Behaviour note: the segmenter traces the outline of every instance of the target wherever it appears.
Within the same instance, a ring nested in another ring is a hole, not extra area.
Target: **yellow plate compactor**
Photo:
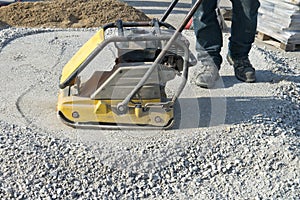
[[[172,127],[174,123],[174,103],[182,91],[186,83],[188,74],[188,67],[196,64],[196,59],[189,51],[189,42],[180,34],[193,15],[200,4],[201,0],[193,6],[178,29],[165,22],[165,20],[178,1],[174,0],[160,20],[154,19],[149,22],[123,22],[119,20],[114,23],[105,24],[96,34],[86,42],[63,68],[60,80],[57,108],[58,117],[66,124],[76,128],[130,128],[165,129]],[[171,97],[167,96],[165,90],[167,82],[176,79],[180,79],[180,84]]]

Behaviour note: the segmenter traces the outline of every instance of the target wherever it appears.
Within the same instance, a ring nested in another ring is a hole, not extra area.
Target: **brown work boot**
[[[228,53],[227,55],[227,59],[230,65],[233,65],[236,78],[241,81],[251,83],[256,81],[255,70],[250,62],[249,58],[247,57],[240,59],[233,59]]]
[[[204,88],[211,88],[213,87],[215,83],[220,77],[218,70],[218,68],[213,64],[211,65],[204,65],[201,67],[201,71],[197,76],[195,81],[196,85],[201,87]]]

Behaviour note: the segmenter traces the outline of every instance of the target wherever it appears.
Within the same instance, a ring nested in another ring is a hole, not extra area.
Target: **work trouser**
[[[220,28],[216,13],[217,4],[217,0],[202,0],[202,3],[193,18],[193,24],[196,36],[197,41],[196,45],[196,49],[198,53],[198,59],[202,61],[203,64],[209,64],[212,60],[219,69],[222,62],[222,58],[220,54],[221,48],[223,44],[221,28]],[[233,59],[240,59],[248,56],[251,46],[254,41],[256,31],[258,10],[260,4],[258,0],[231,0],[232,4],[232,15],[231,36],[229,39],[229,53]],[[197,0],[192,0],[193,5]]]

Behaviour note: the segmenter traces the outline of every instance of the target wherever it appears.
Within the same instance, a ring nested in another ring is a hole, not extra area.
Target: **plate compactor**
[[[189,42],[180,34],[199,6],[202,0],[196,1],[177,30],[165,20],[176,5],[179,0],[173,0],[161,19],[153,19],[148,22],[124,22],[120,20],[105,25],[98,30],[94,36],[87,41],[63,68],[60,80],[57,108],[58,117],[67,125],[77,128],[96,128],[115,129],[125,128],[132,129],[136,128],[157,129],[169,129],[174,123],[174,103],[182,91],[187,81],[189,67],[194,65],[198,62],[189,50]],[[179,87],[169,98],[165,91],[166,83],[176,78],[180,80]]]

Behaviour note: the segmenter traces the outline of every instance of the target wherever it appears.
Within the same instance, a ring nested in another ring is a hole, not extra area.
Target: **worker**
[[[220,53],[223,43],[222,32],[217,17],[216,11],[218,0],[203,0],[200,6],[193,17],[193,24],[196,37],[196,49],[198,54],[197,57],[202,64],[201,68],[198,73],[195,81],[198,86],[205,88],[211,88],[220,77],[219,72],[222,61]],[[232,4],[232,16],[231,35],[229,39],[229,43],[227,57],[228,62],[233,66],[236,78],[244,82],[255,82],[255,70],[249,60],[248,55],[255,37],[257,24],[258,9],[260,5],[259,0],[231,0]],[[193,5],[197,0],[192,0]]]

